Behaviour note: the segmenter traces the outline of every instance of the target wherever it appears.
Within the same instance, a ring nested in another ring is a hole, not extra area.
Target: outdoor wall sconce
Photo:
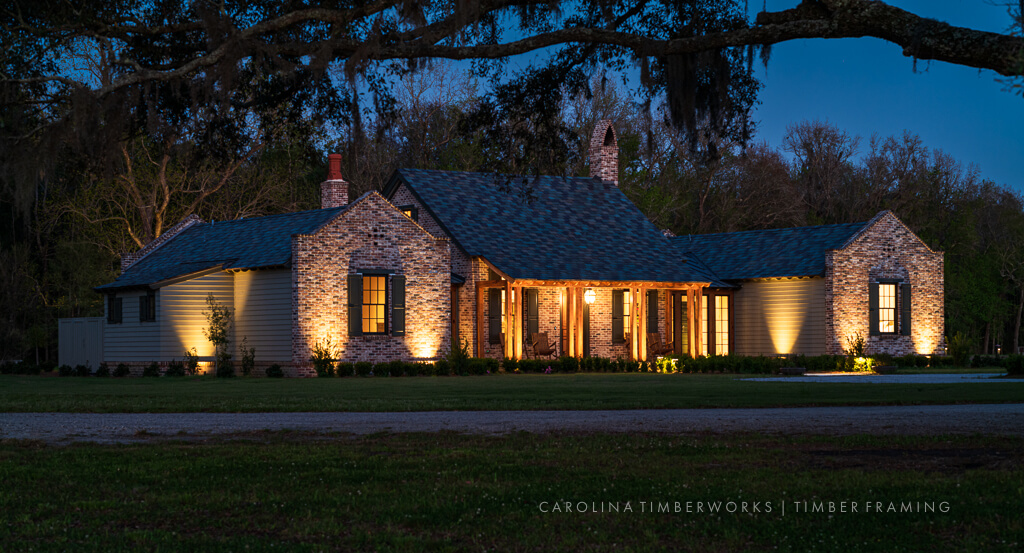
[[[596,292],[592,289],[587,289],[584,294],[584,300],[588,305],[593,304],[596,298]]]

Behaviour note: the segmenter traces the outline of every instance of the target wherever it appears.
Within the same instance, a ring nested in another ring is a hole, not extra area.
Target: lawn
[[[1024,498],[1024,447],[1018,439],[973,437],[854,437],[830,439],[808,437],[518,434],[494,437],[442,433],[319,438],[292,434],[256,434],[243,441],[49,447],[33,443],[0,443],[0,540],[5,551],[99,551],[132,550],[199,551],[636,551],[659,550],[724,551],[1019,551],[1024,539],[1024,520],[1018,514]]]
[[[427,377],[311,379],[218,379],[210,377],[113,379],[107,378],[47,378],[28,376],[0,376],[0,412],[264,412],[471,410],[566,410],[849,405],[988,403],[1024,401],[1024,379],[993,384],[930,384],[786,383],[740,381],[735,375],[655,374],[561,374],[557,375],[513,375],[470,377]]]

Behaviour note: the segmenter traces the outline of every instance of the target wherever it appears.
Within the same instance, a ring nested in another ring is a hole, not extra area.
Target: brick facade
[[[450,241],[435,237],[403,214],[377,193],[369,193],[354,202],[333,220],[311,235],[294,235],[292,243],[292,370],[297,375],[307,375],[313,372],[309,360],[314,345],[329,338],[338,348],[339,358],[345,362],[437,359],[448,350],[450,337]],[[347,276],[362,269],[389,272],[386,312],[388,335],[349,336]],[[392,336],[392,275],[404,275],[406,280],[406,331],[404,336]]]
[[[944,346],[944,253],[933,251],[889,211],[878,215],[840,249],[826,253],[826,348],[829,354],[842,354],[846,348],[847,339],[859,333],[868,341],[868,354],[887,353],[894,355],[919,354],[923,355],[942,354]],[[911,328],[909,337],[902,335],[898,327],[896,333],[870,336],[869,319],[869,285],[882,280],[895,280],[911,285]]]

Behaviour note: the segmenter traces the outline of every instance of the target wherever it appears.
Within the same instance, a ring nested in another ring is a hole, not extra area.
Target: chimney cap
[[[343,181],[344,179],[341,172],[341,165],[342,157],[340,153],[332,153],[328,155],[328,172],[326,180],[330,181],[334,180],[339,181]]]

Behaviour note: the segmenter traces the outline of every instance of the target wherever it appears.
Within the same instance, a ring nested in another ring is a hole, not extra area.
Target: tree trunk
[[[1013,349],[1011,353],[1017,354],[1016,353],[1020,352],[1020,340],[1021,330],[1022,314],[1024,314],[1024,285],[1021,285],[1020,290],[1018,311],[1016,316],[1012,344],[1013,342]]]
[[[985,332],[982,351],[981,353],[986,355],[989,354],[990,334],[991,326],[991,322],[986,323]]]

